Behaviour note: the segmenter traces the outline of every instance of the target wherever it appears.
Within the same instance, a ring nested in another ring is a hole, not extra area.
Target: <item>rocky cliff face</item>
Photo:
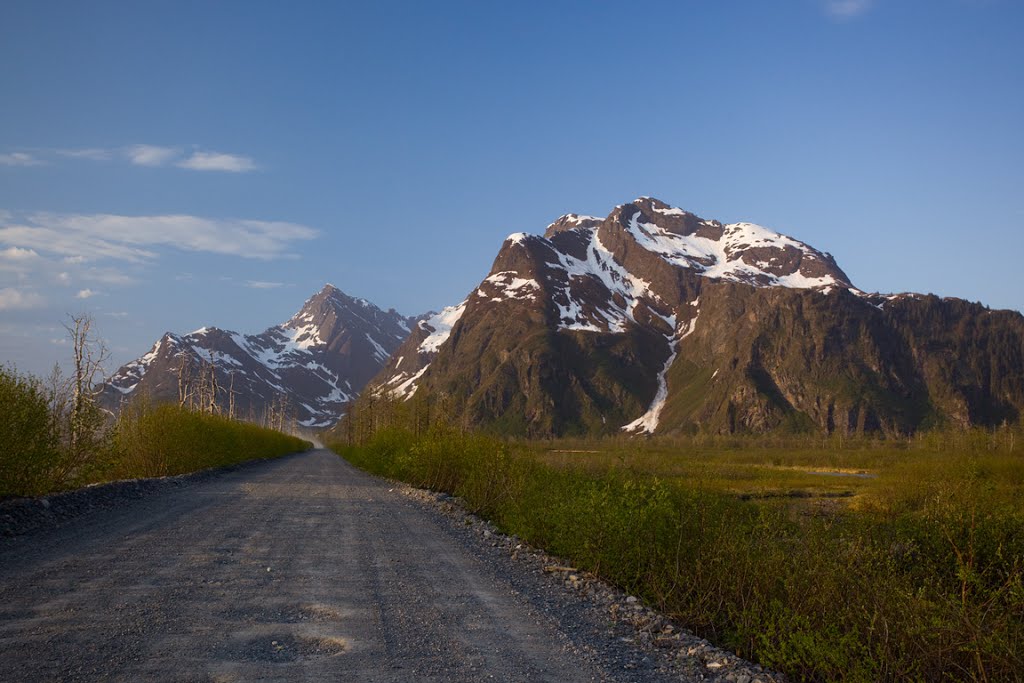
[[[831,256],[794,239],[750,223],[722,225],[646,197],[615,208],[606,219],[568,214],[551,223],[543,236],[515,233],[505,241],[487,278],[462,302],[420,322],[372,384],[405,399],[419,391],[446,397],[458,420],[507,433],[533,435],[710,430],[714,432],[763,431],[776,428],[907,432],[940,422],[989,425],[1019,419],[1024,403],[1024,317],[1013,311],[991,311],[978,304],[929,296],[867,294],[855,288]]]
[[[407,336],[414,321],[393,311],[384,311],[367,301],[347,295],[329,284],[307,301],[291,319],[255,335],[244,335],[210,326],[182,336],[167,332],[146,355],[120,368],[106,384],[102,396],[104,404],[115,409],[124,401],[143,395],[155,401],[178,401],[182,393],[197,392],[201,383],[209,387],[211,369],[216,381],[215,399],[222,413],[227,411],[234,395],[235,412],[238,417],[260,420],[268,409],[283,409],[303,427],[322,427],[335,423],[344,407],[383,366],[391,354]]]

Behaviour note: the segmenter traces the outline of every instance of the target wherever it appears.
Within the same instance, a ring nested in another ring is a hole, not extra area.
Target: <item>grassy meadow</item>
[[[357,446],[337,445],[337,452],[368,471],[461,496],[469,507],[505,529],[639,595],[701,635],[799,681],[948,680],[1015,680],[1024,676],[1024,447],[1019,431],[949,431],[900,440],[840,439],[836,437],[710,437],[510,442],[436,426],[416,433],[401,427],[383,428]]]

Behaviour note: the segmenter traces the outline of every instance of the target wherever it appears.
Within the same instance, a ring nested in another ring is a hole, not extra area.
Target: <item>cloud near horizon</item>
[[[37,307],[42,305],[46,302],[41,295],[32,291],[27,291],[11,287],[0,288],[0,311],[13,310],[25,310]]]
[[[33,150],[33,153],[21,151],[0,154],[0,166],[24,167],[49,165],[50,161],[40,157],[57,157],[98,162],[106,162],[120,159],[136,166],[155,168],[171,166],[187,170],[243,173],[257,170],[261,167],[249,156],[194,148],[191,152],[179,147],[144,144],[135,144],[117,148],[69,148]]]
[[[851,19],[865,13],[871,9],[875,3],[874,0],[825,0],[824,8],[827,14],[833,18],[841,20]]]
[[[28,153],[22,152],[11,152],[13,153],[0,154],[0,165],[28,167],[33,166],[41,166],[46,164],[46,162]]]
[[[163,166],[180,155],[180,150],[175,148],[141,144],[137,144],[128,147],[124,149],[124,153],[130,162],[135,165],[153,167]]]
[[[69,158],[85,159],[95,161],[109,161],[115,156],[111,150],[99,148],[83,148],[81,149],[60,149],[54,150],[57,155]]]
[[[320,233],[312,228],[290,222],[207,218],[189,215],[128,216],[109,214],[77,214],[33,213],[11,223],[0,223],[0,246],[20,250],[18,254],[28,250],[65,256],[68,261],[99,260],[107,259],[141,263],[158,257],[156,247],[169,247],[181,250],[216,254],[263,260],[298,257],[290,250],[293,243],[314,239]]]
[[[258,167],[252,159],[244,156],[213,152],[203,152],[197,151],[187,158],[177,162],[176,166],[187,169],[205,171],[246,172],[256,170]]]

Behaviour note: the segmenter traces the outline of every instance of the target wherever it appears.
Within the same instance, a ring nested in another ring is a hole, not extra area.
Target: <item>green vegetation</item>
[[[44,492],[38,488],[48,477],[48,473],[55,469],[60,456],[56,430],[46,391],[37,379],[19,375],[14,371],[5,367],[0,367],[0,445],[0,497],[9,492],[28,495]]]
[[[194,412],[177,406],[165,404],[151,409],[130,409],[123,411],[112,433],[114,458],[110,468],[111,477],[116,479],[175,475],[257,459],[268,459],[310,448],[312,444],[299,438],[253,424],[230,419],[224,416]]]
[[[138,407],[125,410],[119,417],[89,435],[88,441],[80,440],[73,447],[68,437],[67,416],[54,410],[54,400],[40,381],[5,368],[0,370],[0,497],[39,495],[117,479],[174,475],[256,459],[270,458],[310,448],[305,440],[251,424],[235,421],[222,416],[194,412],[177,406]]]
[[[117,479],[173,475],[250,460],[274,457],[311,447],[308,441],[207,412],[195,412],[184,407],[165,405],[153,408],[140,405],[124,410],[116,420],[96,404],[96,379],[107,353],[91,336],[92,319],[85,315],[72,318],[67,327],[72,344],[74,361],[71,377],[65,378],[57,367],[45,382],[0,365],[0,498],[39,495]]]
[[[932,433],[908,440],[853,440],[809,435],[511,442],[459,431],[433,416],[424,420],[425,399],[413,410],[376,397],[347,432],[356,437],[335,449],[355,464],[377,474],[460,496],[470,508],[506,530],[638,595],[707,638],[802,681],[945,680],[1014,680],[1024,673],[1024,448],[1019,430]]]

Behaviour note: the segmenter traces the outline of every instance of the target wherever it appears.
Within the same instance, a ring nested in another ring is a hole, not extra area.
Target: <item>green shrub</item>
[[[62,431],[66,415],[37,379],[0,367],[0,497],[40,495],[73,487],[117,479],[175,475],[257,459],[265,459],[307,449],[312,445],[304,440],[252,424],[235,421],[221,416],[192,412],[174,405],[151,406],[140,404],[126,409],[114,423],[90,436],[87,453],[80,442],[74,450]]]
[[[15,370],[0,366],[0,497],[34,495],[46,492],[52,485],[60,457],[57,432],[49,407],[47,393],[36,378],[17,374]]]
[[[132,478],[176,475],[213,467],[225,466],[248,460],[270,458],[310,448],[311,444],[301,439],[252,424],[231,420],[225,417],[195,412],[173,405],[166,404],[153,408],[143,406],[126,409],[119,418],[114,430],[115,458],[109,475],[114,478]]]

